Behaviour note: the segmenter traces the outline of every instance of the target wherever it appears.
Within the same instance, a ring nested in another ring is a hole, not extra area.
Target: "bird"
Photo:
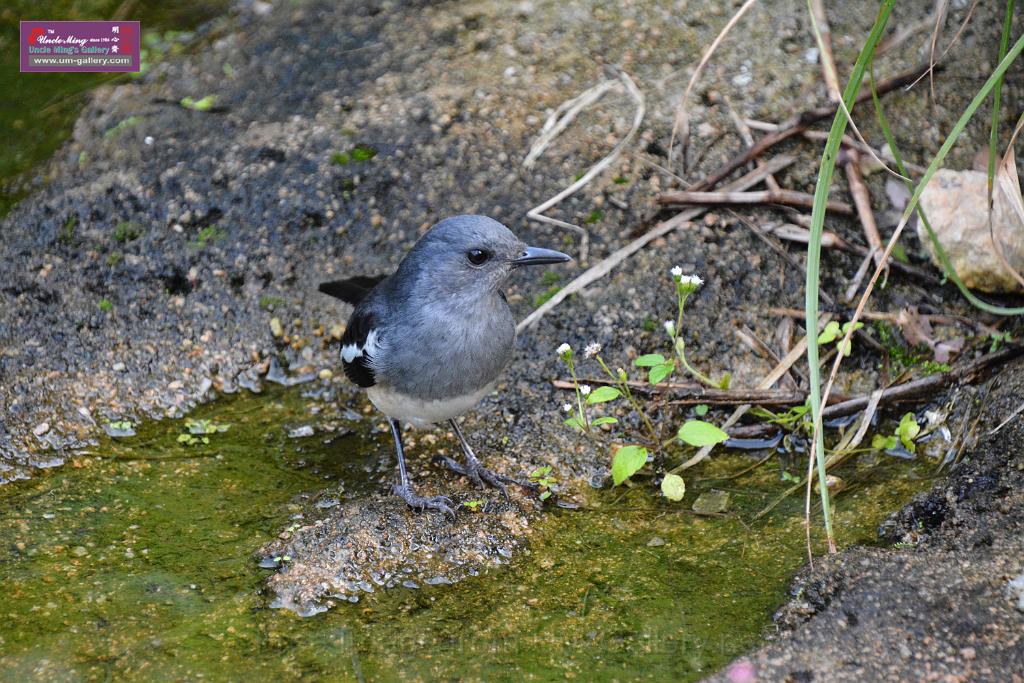
[[[447,466],[482,488],[488,484],[508,496],[505,484],[524,482],[492,472],[481,464],[455,418],[473,408],[481,399],[491,393],[512,356],[517,326],[503,289],[511,273],[524,266],[566,263],[571,257],[559,251],[527,245],[502,223],[482,215],[457,215],[434,224],[407,253],[395,271],[387,276],[358,276],[320,284],[319,291],[354,306],[341,340],[341,359],[346,377],[365,391],[370,401],[387,418],[396,451],[399,478],[391,490],[413,509],[436,511],[454,516],[454,504],[448,496],[421,497],[412,489],[407,472],[402,437],[402,423],[421,428],[447,421],[461,444],[464,463],[440,456]]]

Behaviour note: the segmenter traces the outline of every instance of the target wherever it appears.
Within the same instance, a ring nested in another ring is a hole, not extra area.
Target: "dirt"
[[[221,393],[258,389],[266,381],[294,381],[332,370],[327,383],[341,387],[336,341],[348,311],[315,291],[320,280],[387,271],[430,224],[452,213],[485,213],[501,220],[531,242],[574,250],[568,234],[525,220],[525,211],[555,193],[608,151],[630,125],[632,103],[612,95],[574,124],[531,172],[519,163],[550,110],[603,78],[602,64],[622,65],[647,95],[648,114],[633,152],[550,214],[588,226],[596,259],[628,241],[630,232],[657,219],[654,197],[675,181],[647,161],[665,164],[673,114],[691,66],[731,12],[733,3],[564,4],[544,2],[412,5],[310,2],[281,4],[241,3],[227,24],[191,55],[161,63],[139,81],[97,90],[70,140],[38,177],[36,190],[4,219],[0,250],[5,276],[0,292],[0,395],[5,417],[0,433],[0,481],[17,481],[63,463],[72,450],[89,445],[108,421],[175,417]],[[688,349],[693,361],[715,376],[731,370],[735,386],[754,385],[774,364],[738,342],[733,330],[745,325],[763,339],[773,339],[779,320],[763,313],[770,306],[803,306],[803,276],[726,211],[717,211],[655,243],[521,336],[507,382],[467,420],[467,431],[491,466],[515,475],[549,463],[557,468],[568,491],[607,484],[608,460],[604,450],[576,443],[558,423],[562,396],[548,381],[563,373],[553,349],[600,340],[613,367],[664,344],[659,322],[673,313],[667,271],[675,264],[706,279],[688,312]],[[802,2],[762,5],[744,22],[744,34],[714,58],[694,99],[690,165],[674,169],[694,179],[732,155],[740,146],[721,94],[746,116],[776,121],[823,100],[819,68],[803,56],[812,43]],[[937,82],[937,100],[928,103],[926,86],[887,98],[897,135],[914,162],[928,158],[993,63],[996,10],[981,7]],[[898,277],[872,303],[880,311],[913,303],[924,309],[970,313],[949,285],[936,290]],[[874,14],[847,4],[832,19],[838,60],[850,64]],[[778,178],[787,188],[811,190],[819,149],[804,141],[785,146],[799,161]],[[908,558],[885,577],[921,612],[917,590],[948,591],[930,572],[912,576]],[[927,36],[921,34],[877,63],[880,76],[923,61]],[[517,276],[507,293],[517,315],[526,316],[543,287],[535,274]],[[872,388],[877,356],[857,348],[844,390]],[[837,294],[860,259],[835,253],[825,255],[826,288]],[[425,493],[442,485],[424,447],[415,454],[412,474]],[[381,491],[358,512],[378,520],[409,514]],[[988,133],[977,125],[951,156],[949,164],[966,168]],[[490,515],[491,531],[523,539],[528,525]],[[850,557],[914,557],[917,549],[855,551]],[[215,109],[197,113],[177,103],[215,93]],[[828,226],[852,241],[861,240],[855,223],[837,219]],[[1019,66],[1003,94],[1011,103],[1018,96]],[[937,649],[921,647],[921,667],[943,657]],[[883,177],[868,179],[882,213]],[[923,10],[902,10],[901,26],[921,20]],[[926,263],[918,242],[907,236],[910,258]],[[779,220],[777,213],[751,210],[755,221]],[[950,610],[939,601],[926,608],[932,618]],[[1012,542],[996,527],[991,547]],[[937,552],[929,567],[960,558]],[[576,265],[556,273],[565,280],[581,271]],[[336,533],[345,533],[347,521],[335,516]],[[137,123],[106,135],[133,115]],[[977,667],[989,651],[975,645]],[[816,619],[839,618],[827,607]],[[310,535],[309,554],[323,548]],[[880,139],[869,122],[864,134]]]
[[[895,545],[883,548],[856,548],[819,562],[814,569],[804,569],[793,584],[793,599],[776,614],[774,641],[712,679],[721,681],[756,680],[822,681],[907,680],[1021,680],[1024,669],[1024,616],[1017,591],[1009,584],[1024,572],[1024,422],[1018,417],[992,433],[1019,406],[1024,395],[1024,363],[1018,362],[991,381],[991,390],[978,394],[980,413],[977,429],[983,437],[978,446],[927,494],[921,494],[882,525],[880,535]]]

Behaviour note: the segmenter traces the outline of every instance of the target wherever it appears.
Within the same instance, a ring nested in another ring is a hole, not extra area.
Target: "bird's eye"
[[[485,263],[492,255],[487,251],[479,249],[473,249],[467,252],[467,257],[472,265],[479,266]]]

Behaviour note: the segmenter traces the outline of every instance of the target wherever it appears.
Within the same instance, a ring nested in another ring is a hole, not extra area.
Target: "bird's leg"
[[[439,457],[451,470],[468,478],[480,488],[484,488],[485,484],[498,488],[507,500],[509,499],[506,484],[512,483],[531,489],[535,487],[530,483],[499,474],[484,467],[477,458],[455,419],[450,419],[450,424],[460,442],[465,458],[464,466],[451,458],[443,455]]]
[[[388,420],[390,425],[396,448],[397,459],[399,468],[399,484],[393,486],[392,491],[406,502],[410,507],[421,510],[428,509],[439,511],[454,516],[454,503],[447,496],[437,496],[429,498],[421,497],[414,493],[409,482],[406,467],[400,425],[396,420],[389,417]]]

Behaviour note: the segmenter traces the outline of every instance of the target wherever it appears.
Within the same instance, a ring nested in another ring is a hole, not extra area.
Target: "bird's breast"
[[[468,411],[494,389],[493,382],[471,393],[452,396],[441,399],[424,399],[406,394],[394,388],[375,386],[368,389],[366,393],[376,408],[390,417],[417,427],[425,427],[435,423],[447,421]]]

